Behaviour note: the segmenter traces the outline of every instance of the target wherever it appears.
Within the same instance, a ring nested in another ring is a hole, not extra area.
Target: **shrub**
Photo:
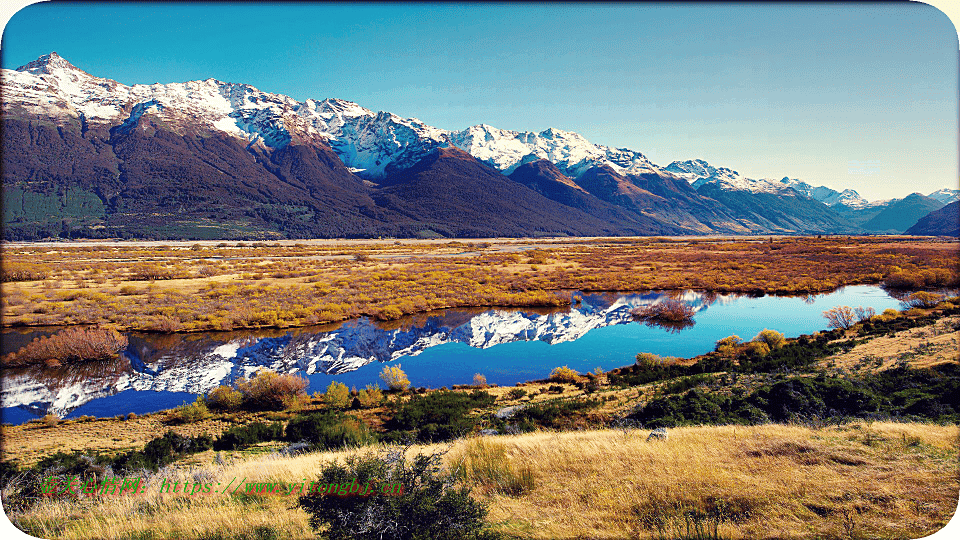
[[[631,313],[636,320],[642,321],[649,326],[658,326],[673,332],[678,332],[683,329],[695,325],[693,317],[696,312],[693,308],[678,300],[668,299],[662,302],[636,308]]]
[[[715,344],[715,350],[722,354],[729,355],[735,353],[738,346],[742,343],[742,339],[736,335],[732,335],[718,340]]]
[[[332,381],[329,386],[328,386],[324,395],[324,402],[330,407],[342,409],[347,407],[350,401],[350,393],[346,385],[336,381]]]
[[[873,307],[865,307],[860,306],[855,309],[856,316],[858,322],[864,322],[870,320],[874,317],[876,313]]]
[[[291,442],[309,442],[313,447],[321,449],[336,449],[348,446],[360,446],[373,443],[377,439],[367,426],[354,417],[346,415],[337,411],[321,411],[321,412],[298,416],[291,420],[286,428],[284,439]]]
[[[380,375],[381,380],[383,380],[391,391],[404,391],[410,386],[410,382],[406,375],[402,370],[400,363],[395,366],[385,366]]]
[[[280,375],[271,371],[261,370],[250,380],[241,380],[236,387],[243,397],[243,403],[246,407],[256,410],[264,409],[279,410],[288,406],[292,401],[306,396],[305,389],[308,385],[308,381],[302,376],[291,374]]]
[[[4,362],[10,365],[18,365],[42,362],[49,360],[68,362],[106,360],[116,358],[118,352],[126,347],[128,343],[127,337],[112,329],[95,327],[91,328],[71,327],[50,336],[46,336],[35,339],[15,353],[10,353],[3,358]]]
[[[116,471],[133,472],[144,468],[154,470],[173,462],[186,455],[207,450],[213,448],[213,439],[205,434],[194,437],[186,437],[169,431],[162,436],[155,438],[148,442],[142,451],[131,451],[114,458],[110,464]]]
[[[786,340],[782,334],[774,330],[765,329],[752,339],[753,342],[758,342],[766,344],[770,350],[775,350],[780,348],[785,344]]]
[[[198,396],[194,403],[190,404],[182,403],[184,404],[174,409],[171,414],[168,421],[175,424],[180,424],[195,423],[204,420],[210,416],[209,410],[202,396]]]
[[[239,407],[243,400],[243,395],[237,390],[229,386],[220,385],[207,395],[206,402],[209,407],[219,410],[231,410]]]
[[[851,327],[855,322],[854,310],[848,306],[837,306],[823,312],[823,316],[828,319],[828,325],[830,328],[847,329]]]
[[[344,464],[336,462],[327,465],[322,471],[315,486],[348,485],[371,486],[370,496],[329,497],[322,488],[299,498],[298,505],[308,513],[310,526],[332,540],[379,540],[383,538],[410,539],[491,539],[497,537],[484,529],[484,520],[487,514],[486,506],[470,497],[469,487],[456,487],[455,477],[442,468],[442,454],[425,455],[419,454],[409,462],[401,451],[384,457],[371,454],[347,457]],[[399,495],[384,493],[384,488],[401,487]]]
[[[213,450],[234,450],[262,442],[281,439],[283,434],[283,426],[279,422],[275,422],[268,424],[261,422],[254,422],[244,426],[238,426],[230,428],[221,434],[213,445]]]
[[[357,397],[362,407],[369,408],[379,406],[383,399],[383,394],[377,385],[369,385],[364,389],[359,391]]]
[[[763,357],[770,353],[770,347],[766,343],[757,341],[752,341],[747,344],[746,351],[750,354]]]
[[[567,383],[574,383],[580,380],[580,376],[578,372],[566,366],[557,367],[552,370],[549,376],[549,380],[556,382]]]
[[[414,395],[408,402],[392,404],[393,417],[383,425],[389,431],[393,432],[388,437],[393,440],[401,440],[408,436],[413,437],[422,442],[435,442],[453,439],[469,432],[476,426],[476,420],[468,415],[473,409],[490,406],[495,402],[495,397],[484,391],[478,390],[468,393],[442,390],[423,395]]]
[[[509,399],[520,399],[527,395],[527,391],[521,388],[513,388],[506,394]],[[561,391],[562,393],[562,387],[560,387]]]
[[[583,412],[599,406],[603,403],[600,399],[591,398],[583,400],[566,400],[562,399],[530,404],[515,412],[511,420],[516,423],[521,431],[531,431],[537,428],[567,429],[578,427],[578,423],[583,421],[584,417]]]
[[[488,384],[485,376],[479,373],[473,375],[472,385],[481,388],[487,388]]]

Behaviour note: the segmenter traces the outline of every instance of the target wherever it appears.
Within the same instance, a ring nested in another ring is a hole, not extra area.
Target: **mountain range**
[[[782,234],[903,232],[927,214],[957,199],[960,190],[939,190],[928,197],[917,193],[900,200],[867,202],[854,191],[815,187],[796,179],[749,179],[730,169],[691,159],[659,167],[638,151],[593,144],[579,134],[551,128],[538,132],[507,131],[483,124],[452,132],[338,99],[300,101],[245,85],[214,80],[128,86],[84,72],[53,52],[14,70],[2,70],[4,238],[26,240],[53,237],[221,238],[562,236],[775,233]]]

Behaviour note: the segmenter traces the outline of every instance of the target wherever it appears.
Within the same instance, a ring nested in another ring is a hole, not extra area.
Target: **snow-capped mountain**
[[[93,76],[77,68],[54,52],[12,71],[3,69],[4,92],[3,109],[21,108],[31,114],[49,116],[73,116],[86,123],[120,124],[120,130],[132,128],[143,114],[149,114],[181,131],[189,129],[217,130],[245,140],[250,144],[262,144],[273,149],[282,148],[293,140],[319,136],[324,137],[346,166],[368,178],[382,178],[388,167],[403,168],[412,165],[438,147],[455,146],[502,171],[510,172],[523,162],[544,158],[553,162],[566,174],[575,176],[592,166],[606,164],[625,174],[657,169],[642,153],[626,149],[615,149],[591,143],[579,134],[550,128],[539,133],[508,131],[485,125],[472,126],[461,131],[449,131],[430,126],[414,118],[404,118],[388,112],[374,112],[355,103],[338,99],[297,101],[287,96],[265,92],[246,84],[226,83],[212,79],[179,83],[127,86],[114,81]]]
[[[820,190],[797,180],[755,180],[699,160],[677,161],[662,169],[639,151],[594,144],[578,133],[551,128],[538,132],[505,130],[482,124],[454,132],[340,99],[300,101],[243,84],[214,80],[132,86],[87,74],[53,52],[15,70],[1,71],[4,121],[4,182],[65,212],[70,202],[52,196],[50,186],[22,181],[44,177],[49,184],[75,186],[84,202],[69,230],[55,227],[28,206],[14,210],[12,225],[3,231],[7,239],[33,239],[59,235],[193,238],[210,236],[208,208],[217,208],[219,237],[280,237],[471,236],[576,235],[853,232],[848,221],[826,208],[813,208],[800,199],[821,197]],[[545,159],[572,182],[601,169],[608,172],[585,182],[593,187],[576,197],[539,191],[506,178],[519,166]],[[669,215],[679,193],[687,198],[683,217]],[[449,151],[459,150],[494,170],[471,166]],[[676,190],[675,177],[687,180],[694,190]],[[460,201],[440,200],[439,193],[460,196]],[[764,197],[744,204],[745,192]]]
[[[92,372],[55,370],[48,374],[44,368],[8,370],[4,373],[4,391],[0,397],[2,407],[23,407],[40,415],[52,413],[62,417],[92,400],[130,391],[179,392],[204,395],[218,386],[252,374],[263,368],[282,373],[338,374],[356,370],[369,364],[394,361],[404,357],[414,357],[430,348],[450,343],[461,343],[474,348],[486,349],[501,344],[519,341],[541,341],[551,344],[575,341],[596,328],[633,322],[631,310],[664,301],[667,295],[651,293],[640,295],[583,295],[582,305],[565,312],[540,314],[514,310],[490,310],[465,319],[454,310],[446,316],[431,317],[421,325],[387,330],[367,319],[352,321],[334,330],[320,333],[293,332],[277,337],[240,337],[226,341],[214,337],[185,339],[174,345],[155,346],[145,337],[131,338],[120,365]],[[737,295],[714,295],[687,291],[678,298],[699,312],[713,303],[732,301]]]
[[[952,189],[944,188],[930,194],[927,196],[944,204],[944,205],[949,204],[960,199],[960,189]]]
[[[663,169],[676,175],[690,182],[694,188],[698,189],[705,184],[712,184],[725,191],[742,191],[754,193],[769,193],[784,196],[795,196],[799,194],[788,185],[775,181],[763,179],[759,180],[746,178],[736,171],[728,168],[711,166],[705,160],[674,161]]]

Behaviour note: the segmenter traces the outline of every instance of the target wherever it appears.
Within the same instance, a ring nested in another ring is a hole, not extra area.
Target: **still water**
[[[302,373],[311,382],[307,392],[323,391],[333,379],[358,388],[378,382],[384,364],[401,364],[413,386],[435,388],[470,383],[475,373],[483,373],[488,383],[503,385],[547,377],[554,367],[566,365],[583,373],[598,367],[604,370],[631,364],[638,352],[687,357],[709,352],[717,340],[735,333],[747,341],[767,327],[793,337],[827,328],[822,312],[837,305],[872,307],[879,313],[888,308],[900,308],[900,302],[876,286],[851,286],[823,295],[795,297],[719,295],[688,291],[623,294],[581,294],[582,302],[561,310],[513,309],[444,310],[383,324],[363,318],[336,325],[299,329],[164,335],[128,333],[129,344],[117,361],[71,366],[10,369],[3,371],[2,421],[17,424],[51,413],[63,418],[151,412],[173,407],[263,368],[285,373]],[[630,310],[676,297],[695,309],[694,325],[678,331],[650,326],[634,321]],[[37,332],[7,331],[3,335],[5,353],[30,340]]]

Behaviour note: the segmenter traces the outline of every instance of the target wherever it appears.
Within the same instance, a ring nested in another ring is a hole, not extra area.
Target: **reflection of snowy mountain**
[[[537,340],[552,344],[576,340],[596,328],[632,322],[631,309],[665,300],[666,295],[651,293],[643,295],[584,295],[581,304],[564,312],[543,313],[515,310],[491,310],[471,316],[463,312],[451,311],[431,317],[420,323],[389,330],[367,319],[352,321],[327,332],[293,331],[272,337],[238,334],[233,340],[219,335],[132,336],[122,361],[109,366],[35,368],[4,374],[3,407],[25,407],[40,414],[52,413],[62,417],[89,401],[130,390],[145,391],[204,393],[263,368],[286,373],[344,373],[374,362],[387,362],[406,356],[415,356],[429,348],[448,343],[462,343],[477,348],[488,348],[502,343]],[[722,298],[689,291],[677,297],[699,311]]]

